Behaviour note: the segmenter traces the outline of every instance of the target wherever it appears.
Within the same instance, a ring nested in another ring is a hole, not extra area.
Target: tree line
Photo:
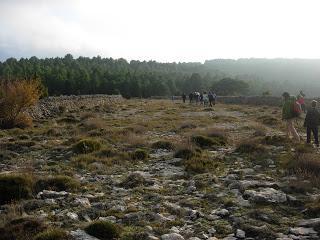
[[[62,58],[50,58],[40,59],[36,57],[16,59],[10,58],[3,62],[0,62],[0,80],[4,81],[18,79],[40,79],[44,85],[48,90],[48,95],[109,94],[120,94],[126,97],[141,97],[177,95],[194,91],[203,91],[214,90],[219,94],[225,95],[234,94],[244,94],[248,92],[249,86],[246,82],[239,80],[230,78],[225,74],[217,70],[212,71],[208,71],[204,65],[200,63],[159,63],[155,61],[131,61],[129,62],[122,58],[118,59],[95,57],[91,58],[85,57],[73,58],[72,54],[68,54]]]

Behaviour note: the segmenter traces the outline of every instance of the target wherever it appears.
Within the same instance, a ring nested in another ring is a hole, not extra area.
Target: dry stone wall
[[[98,106],[108,105],[116,103],[123,100],[122,95],[83,95],[75,96],[67,96],[51,97],[45,98],[40,100],[37,105],[27,112],[34,118],[38,119],[52,117],[59,113],[62,109],[66,111],[73,111],[78,109],[83,108],[89,109]]]

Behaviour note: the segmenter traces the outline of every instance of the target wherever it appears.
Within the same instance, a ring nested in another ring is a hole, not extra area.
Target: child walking
[[[307,112],[304,123],[304,127],[306,127],[307,133],[307,143],[310,143],[311,141],[311,131],[314,137],[314,142],[317,147],[319,147],[318,132],[318,127],[320,123],[320,114],[318,110],[316,109],[317,105],[317,101],[315,100],[313,100],[311,106],[311,107]]]

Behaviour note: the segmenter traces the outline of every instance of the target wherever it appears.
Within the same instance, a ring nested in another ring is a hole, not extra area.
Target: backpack
[[[299,117],[302,112],[301,104],[297,101],[294,101],[293,103],[293,107],[292,111],[293,109],[293,114],[295,117]]]

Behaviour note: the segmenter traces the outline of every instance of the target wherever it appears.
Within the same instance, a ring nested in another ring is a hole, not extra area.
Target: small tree
[[[0,127],[2,128],[25,127],[31,125],[32,121],[30,117],[25,111],[29,108],[36,104],[42,94],[43,88],[41,81],[38,79],[32,79],[30,80],[20,80],[4,81],[0,83]]]
[[[243,94],[247,93],[249,87],[248,83],[245,82],[241,80],[238,80],[230,78],[226,78],[214,83],[212,87],[216,94],[224,96],[229,95]]]

